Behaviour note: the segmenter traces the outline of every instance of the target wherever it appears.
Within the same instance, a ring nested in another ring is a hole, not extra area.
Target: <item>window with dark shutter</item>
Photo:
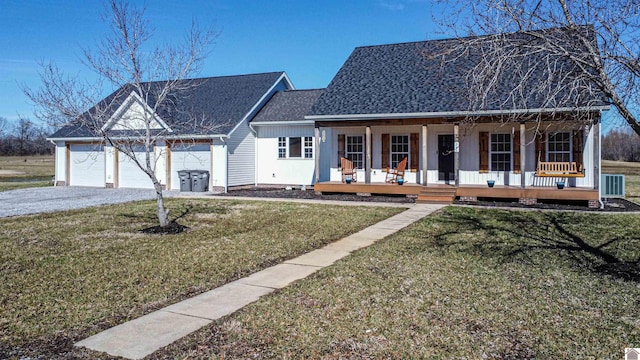
[[[419,134],[417,133],[411,133],[410,136],[410,158],[409,156],[410,162],[410,167],[409,171],[413,172],[418,170],[419,164]]]
[[[519,131],[515,131],[513,137],[513,167],[512,171],[517,174],[519,174],[521,169],[520,170],[521,163],[520,159],[521,155],[520,150],[520,133]]]
[[[485,173],[489,171],[489,132],[479,132],[479,171]]]
[[[390,166],[390,135],[388,134],[382,134],[381,137],[382,150],[381,151],[381,167],[383,172],[387,172]]]

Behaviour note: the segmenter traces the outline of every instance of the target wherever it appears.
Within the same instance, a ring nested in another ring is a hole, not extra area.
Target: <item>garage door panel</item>
[[[69,146],[70,156],[70,162],[69,166],[70,178],[70,185],[75,186],[80,186],[105,187],[105,159],[104,146],[100,145],[82,144],[75,144]]]
[[[180,189],[180,182],[178,176],[178,171],[185,170],[205,170],[211,172],[211,163],[210,144],[174,144],[171,148],[171,183],[173,189]]]
[[[124,154],[120,154],[118,161],[118,187],[123,188],[153,188],[153,183],[149,177],[135,162],[132,158]],[[134,154],[137,159],[144,167],[146,162],[146,153],[142,151],[140,152],[135,152]]]

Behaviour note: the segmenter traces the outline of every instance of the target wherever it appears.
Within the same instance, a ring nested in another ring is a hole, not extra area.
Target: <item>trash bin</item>
[[[192,191],[191,181],[190,176],[190,172],[186,170],[181,170],[183,171],[178,171],[178,173],[180,181],[180,190],[181,192],[186,191]]]
[[[208,191],[208,187],[209,173],[208,171],[197,170],[193,170],[190,172],[191,180],[191,185],[192,191],[197,192],[204,192]]]

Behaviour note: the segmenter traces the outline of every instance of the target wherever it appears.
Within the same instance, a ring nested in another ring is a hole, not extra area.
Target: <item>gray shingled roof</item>
[[[354,50],[311,110],[309,116],[329,116],[383,114],[441,113],[470,111],[550,108],[549,102],[541,95],[545,89],[532,90],[516,103],[507,100],[507,94],[518,79],[518,70],[527,70],[538,66],[530,80],[531,86],[526,88],[534,89],[540,79],[550,75],[556,77],[560,83],[565,76],[575,70],[572,64],[565,59],[557,59],[553,73],[549,74],[545,65],[533,65],[543,54],[525,56],[520,64],[515,64],[499,79],[497,88],[489,103],[478,104],[470,99],[466,74],[488,53],[484,47],[496,45],[489,43],[499,36],[437,40],[376,46],[359,47]],[[604,94],[585,84],[591,93],[561,92],[550,102],[557,107],[592,106],[605,106]],[[514,48],[529,45],[536,40],[532,36],[520,33],[502,35],[501,41],[510,41]],[[550,29],[553,35],[566,40],[567,49],[580,53],[580,45],[570,46],[577,42],[562,29]],[[428,57],[424,54],[440,54],[440,57]],[[461,44],[465,44],[464,53],[460,52]],[[443,64],[442,57],[448,57],[448,62]]]
[[[324,90],[325,89],[312,89],[308,90],[290,90],[280,91],[274,95],[253,119],[251,123],[262,122],[287,121],[301,121],[309,112]]]
[[[285,72],[268,73],[202,78],[182,81],[185,83],[190,82],[196,85],[171,95],[170,101],[165,101],[157,112],[160,117],[173,131],[172,135],[209,135],[228,134],[251,110]],[[50,138],[99,137],[79,120],[62,128],[53,134]],[[101,101],[100,104],[112,104],[108,107],[111,115],[125,100],[131,92],[129,85],[125,85]],[[150,86],[152,95],[154,88],[160,88],[165,82],[152,82],[145,85]],[[153,95],[148,102],[155,103]],[[89,112],[96,111],[94,106]]]

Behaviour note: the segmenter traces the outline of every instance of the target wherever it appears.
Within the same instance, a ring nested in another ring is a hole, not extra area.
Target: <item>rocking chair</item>
[[[404,176],[408,160],[406,156],[404,159],[399,162],[396,169],[389,169],[386,176],[385,182],[390,183],[394,183],[398,182],[398,179],[402,179],[404,182]]]

